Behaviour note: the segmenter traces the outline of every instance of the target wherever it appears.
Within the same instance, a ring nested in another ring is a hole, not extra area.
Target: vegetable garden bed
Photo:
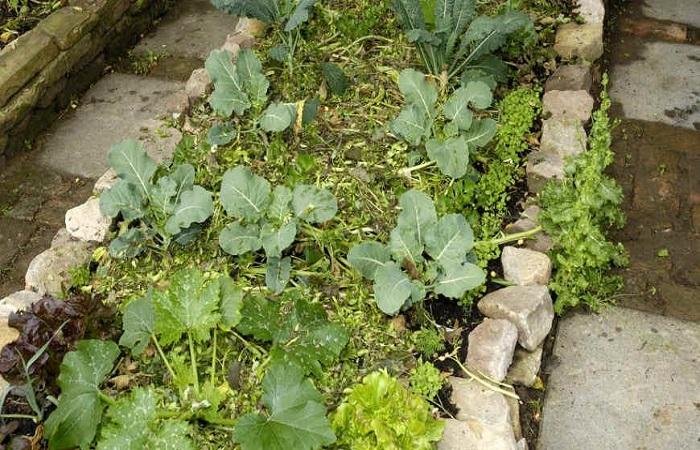
[[[196,105],[180,125],[186,134],[169,165],[157,166],[136,142],[126,141],[110,150],[109,161],[119,181],[99,196],[101,214],[117,223],[108,246],[96,248],[90,266],[77,269],[63,301],[46,298],[10,320],[22,333],[19,340],[3,350],[0,366],[3,375],[18,386],[4,402],[9,434],[28,435],[52,448],[196,448],[289,449],[343,448],[430,449],[441,439],[444,418],[455,415],[447,375],[468,375],[493,390],[515,397],[513,389],[464,366],[468,335],[483,319],[475,300],[509,283],[498,262],[502,245],[542,235],[540,227],[506,235],[504,226],[517,220],[529,197],[525,180],[525,155],[538,146],[542,85],[557,64],[551,46],[556,28],[572,12],[564,2],[381,1],[301,1],[296,8],[265,8],[279,2],[216,0],[212,3],[229,12],[271,22],[254,49],[214,50],[205,64],[214,92]],[[544,194],[551,205],[543,213],[558,245],[566,222],[552,215],[567,193],[551,186]],[[526,439],[536,434],[537,389],[523,394],[532,400]],[[608,128],[604,107],[594,121],[601,153]],[[591,269],[604,276],[608,258]],[[595,307],[600,298],[595,292],[583,301]],[[559,313],[574,302],[557,303]]]

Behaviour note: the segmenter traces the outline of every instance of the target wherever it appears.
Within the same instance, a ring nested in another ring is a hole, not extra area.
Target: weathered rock
[[[551,118],[543,121],[543,125],[540,150],[544,152],[553,152],[565,158],[583,153],[586,149],[587,135],[580,120],[570,119]]]
[[[0,53],[0,107],[6,104],[8,100],[26,84],[60,52],[49,36],[37,29],[28,32],[6,46]]]
[[[63,228],[59,229],[56,233],[52,239],[50,247],[60,246],[68,242],[77,241],[68,232],[64,226]]]
[[[506,378],[508,382],[528,387],[533,386],[537,379],[541,364],[543,349],[542,344],[533,351],[529,351],[518,347],[515,351],[512,364],[508,371]]]
[[[11,294],[1,300],[0,301],[0,317],[4,318],[3,321],[6,320],[10,313],[18,311],[22,311],[28,309],[34,303],[40,300],[42,296],[34,292],[26,290],[22,290]]]
[[[559,90],[562,91],[574,91],[583,90],[589,92],[591,91],[593,81],[590,66],[583,64],[566,64],[558,67],[552,75],[550,76],[545,85],[545,91]]]
[[[554,244],[552,239],[544,232],[540,231],[534,235],[524,240],[525,247],[536,252],[547,253],[553,248]],[[522,217],[515,222],[507,225],[505,229],[506,233],[511,234],[529,231],[537,227],[538,223],[526,217]]]
[[[518,339],[518,330],[512,323],[506,320],[495,320],[487,318],[468,335],[468,342],[467,365],[472,368],[497,381],[501,381],[505,378],[508,368],[511,364],[515,347]]]
[[[99,194],[115,185],[119,180],[117,174],[111,168],[105,172],[96,182],[93,189],[93,193]]]
[[[513,430],[513,434],[516,441],[519,441],[522,437],[522,427],[520,421],[520,400],[516,398],[504,396],[509,405],[511,421],[512,426]]]
[[[190,102],[194,101],[202,97],[210,91],[212,83],[207,71],[203,68],[200,68],[193,71],[185,86],[185,91],[189,98]]]
[[[31,262],[25,276],[25,288],[41,295],[46,294],[54,296],[60,296],[65,288],[69,286],[71,279],[70,271],[89,262],[91,258],[93,246],[88,243],[79,241],[70,241],[56,247],[52,247],[36,256]]]
[[[102,214],[99,203],[99,199],[94,197],[89,199],[84,203],[67,211],[65,218],[66,229],[71,236],[79,240],[89,242],[103,242],[106,238],[113,221]]]
[[[583,90],[577,91],[560,91],[554,90],[545,93],[543,97],[543,112],[550,115],[552,118],[576,120],[586,122],[590,119],[594,104],[594,100],[588,92]]]
[[[462,421],[477,421],[487,425],[498,426],[506,426],[512,431],[510,406],[506,400],[504,395],[486,387],[476,381],[458,377],[450,377],[449,381],[452,388],[451,401],[459,410],[455,418]]]
[[[265,23],[259,20],[251,18],[240,18],[235,28],[235,32],[240,33],[246,33],[254,37],[262,37],[265,33],[267,26]]]
[[[229,36],[225,42],[221,47],[222,50],[226,50],[229,51],[232,55],[232,60],[235,62],[241,49],[241,47],[231,38],[233,37],[229,35]]]
[[[551,276],[552,264],[550,259],[546,254],[527,249],[518,248],[511,246],[507,246],[502,250],[501,259],[505,279],[517,285],[523,286],[532,285],[547,285]]]
[[[554,316],[552,300],[547,286],[511,286],[489,293],[479,301],[478,308],[485,316],[496,319],[507,319],[517,327],[519,335],[518,342],[526,349],[533,351],[542,343],[551,329]]]
[[[568,23],[561,26],[557,31],[554,49],[562,58],[571,59],[577,57],[592,62],[598,59],[603,53],[603,23],[585,24]]]
[[[507,433],[497,427],[482,424],[475,421],[461,421],[454,419],[445,419],[445,427],[441,441],[437,445],[438,450],[520,450],[514,440],[511,440]]]
[[[39,23],[37,27],[50,36],[61,50],[66,50],[72,46],[97,24],[97,17],[82,9],[68,6],[57,10]]]
[[[564,177],[564,161],[559,155],[549,152],[536,151],[529,154],[526,169],[528,189],[532,193],[539,193],[550,179],[562,180]]]
[[[528,450],[529,447],[525,438],[523,438],[519,440],[516,445],[518,450]]]
[[[583,18],[585,23],[590,24],[602,24],[605,16],[605,6],[602,0],[578,0],[578,6],[575,11]]]
[[[159,164],[172,159],[175,149],[182,139],[182,134],[178,129],[168,126],[163,121],[149,119],[142,121],[142,125],[138,139],[143,145],[149,156],[155,160]]]
[[[190,105],[190,101],[187,93],[183,90],[179,90],[169,95],[165,103],[165,108],[167,112],[178,116],[186,113],[189,109]]]

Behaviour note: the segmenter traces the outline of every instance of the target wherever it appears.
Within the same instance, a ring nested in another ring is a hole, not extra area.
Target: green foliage
[[[277,293],[281,292],[289,280],[291,265],[290,257],[282,257],[283,252],[292,245],[303,223],[318,224],[331,220],[337,212],[337,201],[330,192],[310,185],[297,184],[293,191],[283,186],[278,186],[273,190],[267,180],[255,174],[246,166],[238,166],[224,173],[220,195],[221,203],[229,216],[236,220],[225,227],[219,235],[219,246],[227,253],[235,256],[263,249],[267,257],[268,271],[266,278],[268,288]]]
[[[428,362],[419,361],[418,365],[410,371],[410,386],[412,391],[428,400],[435,398],[442,387],[444,380],[439,370],[432,363]]]
[[[413,333],[412,338],[417,351],[421,353],[424,357],[429,358],[433,357],[436,354],[442,352],[445,348],[445,343],[444,339],[436,329],[432,328],[422,328]]]
[[[294,30],[309,19],[310,12],[317,0],[210,0],[215,7],[228,13],[234,16],[254,18],[266,23],[271,23],[280,22],[284,23],[284,30],[288,32]]]
[[[455,91],[440,108],[436,108],[438,97],[437,89],[426,79],[425,75],[412,69],[404,69],[399,76],[399,88],[405,98],[407,104],[390,124],[391,131],[414,147],[424,144],[428,158],[435,163],[443,174],[455,179],[461,178],[468,172],[470,150],[486,145],[495,133],[496,123],[488,118],[481,119],[475,118],[472,110],[482,110],[489,107],[492,101],[491,87],[481,81],[470,81]]]
[[[152,388],[139,388],[134,389],[131,393],[116,400],[108,409],[100,433],[100,438],[97,444],[97,450],[121,449],[126,450],[157,449],[184,450],[194,450],[195,447],[189,436],[191,432],[190,426],[186,421],[177,419],[159,419],[158,397]]]
[[[322,63],[322,73],[332,93],[337,96],[342,96],[349,86],[349,81],[343,70],[337,64],[329,63]]]
[[[210,98],[209,102],[215,112],[225,117],[229,117],[235,112],[239,117],[252,107],[260,108],[267,102],[267,91],[269,87],[269,82],[262,72],[262,65],[253,51],[248,49],[242,49],[235,64],[232,60],[233,55],[227,50],[213,50],[205,62],[205,67],[214,85],[214,89]]]
[[[540,195],[542,210],[539,220],[544,229],[553,239],[556,245],[551,254],[556,272],[549,286],[557,295],[555,309],[559,314],[568,308],[583,304],[594,310],[611,301],[611,297],[622,287],[622,277],[608,273],[612,268],[624,266],[627,262],[627,255],[622,244],[609,241],[606,235],[609,229],[623,227],[625,219],[620,207],[623,196],[622,190],[615,180],[604,173],[606,168],[613,162],[613,154],[610,148],[611,138],[611,126],[608,114],[610,103],[606,88],[608,82],[605,77],[600,107],[594,114],[589,139],[589,149],[568,163],[564,180],[560,182],[549,182]]]
[[[189,163],[173,167],[168,174],[156,178],[157,164],[148,155],[141,145],[135,141],[129,140],[112,147],[108,157],[110,166],[120,179],[114,186],[100,195],[100,209],[105,216],[112,218],[121,216],[125,221],[120,230],[119,236],[110,244],[110,254],[116,258],[133,257],[143,252],[149,244],[165,250],[172,241],[183,243],[189,242],[213,212],[213,200],[211,194],[202,187],[194,184],[195,170]]]
[[[467,80],[475,79],[488,80],[492,83],[506,80],[506,67],[503,61],[494,54],[506,44],[509,36],[523,29],[531,29],[531,22],[527,15],[521,12],[510,10],[493,17],[484,16],[476,17],[475,0],[394,0],[394,10],[410,42],[414,43],[425,67],[430,73],[442,79],[445,84],[454,77],[464,75]]]
[[[473,246],[473,232],[463,215],[450,214],[438,219],[432,200],[420,191],[412,190],[401,195],[399,202],[402,210],[398,218],[397,225],[392,232],[388,247],[376,242],[364,242],[354,246],[348,254],[349,263],[365,277],[374,281],[374,292],[378,307],[387,314],[395,314],[399,311],[423,300],[429,290],[437,294],[452,298],[459,299],[469,290],[479,286],[485,281],[485,274],[478,266],[466,261]]]
[[[332,417],[332,427],[338,437],[338,445],[343,448],[362,450],[382,449],[387,450],[433,450],[435,442],[440,441],[445,423],[432,417],[429,404],[419,396],[413,394],[385,371],[379,371],[366,376],[361,384],[354,387]]]
[[[325,415],[326,410],[321,395],[308,379],[304,379],[303,373],[298,367],[279,364],[271,367],[263,381],[263,393],[262,402],[267,410],[267,414],[251,413],[240,418],[234,430],[234,440],[241,445],[242,450],[314,450],[333,443],[336,438]]]
[[[273,363],[291,364],[300,368],[304,375],[312,373],[317,377],[322,377],[323,367],[327,367],[336,361],[349,339],[348,333],[341,325],[330,322],[322,305],[310,302],[304,298],[274,302],[261,297],[252,296],[243,301],[242,319],[237,328],[243,335],[249,335],[260,341],[273,343],[269,354]]]
[[[119,354],[118,346],[112,342],[106,342],[94,340],[87,340],[78,343],[75,351],[67,353],[61,365],[61,372],[58,379],[58,384],[61,389],[61,395],[57,409],[51,414],[45,424],[45,434],[48,441],[50,450],[68,449],[76,447],[87,448],[94,439],[101,420],[104,407],[100,386],[112,370],[115,361]]]

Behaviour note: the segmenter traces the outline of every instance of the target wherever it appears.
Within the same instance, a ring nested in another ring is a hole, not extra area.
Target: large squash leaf
[[[277,363],[269,369],[263,381],[263,393],[262,402],[267,410],[267,414],[254,413],[243,416],[238,422],[234,431],[234,441],[241,445],[242,450],[314,450],[333,443],[336,438],[325,415],[322,397],[308,379],[304,379],[303,372],[294,366],[288,367]]]

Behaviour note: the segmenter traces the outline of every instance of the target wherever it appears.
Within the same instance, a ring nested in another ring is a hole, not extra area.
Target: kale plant
[[[438,91],[423,74],[412,69],[404,69],[399,76],[399,87],[406,100],[406,104],[397,118],[390,123],[391,131],[411,145],[416,146],[424,145],[429,159],[436,164],[443,174],[455,179],[463,177],[468,172],[470,148],[485,146],[492,138],[496,131],[496,122],[489,118],[475,118],[472,110],[482,110],[489,107],[493,101],[491,89],[484,81],[469,81],[459,88],[437,109]],[[405,169],[410,173],[412,169]]]
[[[625,220],[621,207],[623,192],[615,180],[604,173],[606,168],[614,161],[611,148],[611,127],[608,111],[611,103],[606,90],[607,78],[604,78],[600,107],[594,114],[589,139],[589,149],[569,162],[564,179],[560,182],[553,181],[548,183],[540,196],[542,211],[538,218],[545,232],[551,236],[556,244],[552,252],[552,259],[556,268],[555,275],[549,286],[557,295],[555,309],[559,314],[568,308],[583,304],[595,310],[610,302],[612,297],[622,286],[621,276],[609,274],[611,269],[627,265],[627,254],[622,244],[611,242],[607,237],[608,229],[623,227]]]
[[[493,84],[497,81],[504,81],[506,77],[506,65],[495,53],[506,44],[509,35],[524,29],[532,30],[532,24],[527,15],[521,12],[510,10],[493,17],[484,16],[476,17],[475,0],[394,0],[394,9],[403,28],[410,42],[414,43],[425,67],[430,73],[440,78],[444,87],[453,78],[462,75],[463,79],[481,79]]]
[[[435,443],[441,439],[444,427],[444,422],[433,417],[430,406],[424,399],[410,391],[384,370],[368,374],[361,383],[352,388],[343,402],[332,416],[332,426],[338,437],[339,448],[364,449],[427,450],[434,449]]]
[[[402,209],[388,245],[370,241],[361,243],[353,247],[348,255],[349,263],[365,277],[374,281],[374,292],[378,307],[386,314],[396,314],[402,309],[422,301],[428,292],[456,299],[461,298],[466,292],[483,284],[486,276],[482,269],[469,261],[469,256],[474,244],[472,230],[462,214],[448,214],[438,220],[432,200],[420,191],[412,190],[401,195],[399,202]]]
[[[242,116],[252,108],[255,113],[253,129],[258,127],[267,132],[282,132],[293,126],[297,128],[311,121],[318,108],[318,104],[311,102],[288,103],[276,102],[271,103],[263,110],[268,101],[269,80],[263,75],[261,62],[252,50],[244,49],[239,52],[235,63],[232,59],[233,55],[227,50],[213,50],[205,62],[205,67],[214,85],[214,89],[208,102],[216,113],[226,118],[232,115]],[[209,139],[212,144],[222,145],[231,141],[237,133],[231,124],[217,125],[210,132]]]
[[[277,186],[272,190],[269,182],[263,178],[252,173],[248,167],[238,166],[224,173],[221,189],[220,198],[226,213],[236,221],[224,227],[219,237],[220,247],[227,253],[235,256],[264,249],[267,261],[266,284],[271,291],[278,293],[282,291],[290,278],[291,260],[289,256],[283,257],[283,253],[295,241],[298,229],[303,223],[318,224],[331,220],[337,212],[337,201],[331,192],[311,185],[299,184],[292,190],[284,186]]]
[[[293,60],[294,54],[301,38],[300,27],[303,23],[309,20],[311,11],[317,0],[211,0],[212,4],[217,8],[235,16],[253,18],[268,24],[279,24],[281,29],[277,34],[281,42],[270,50],[270,56],[278,62],[287,62],[290,72],[293,72]]]
[[[111,255],[116,258],[133,257],[143,252],[146,246],[150,246],[165,250],[173,240],[183,244],[191,241],[201,229],[201,224],[209,218],[213,211],[213,200],[211,194],[202,187],[194,184],[195,170],[189,163],[173,167],[168,174],[156,177],[158,166],[148,155],[140,144],[132,140],[128,140],[112,147],[108,155],[109,164],[120,179],[114,186],[100,195],[100,210],[106,216],[112,218],[120,216],[124,219],[117,238],[112,241],[109,248]]]

